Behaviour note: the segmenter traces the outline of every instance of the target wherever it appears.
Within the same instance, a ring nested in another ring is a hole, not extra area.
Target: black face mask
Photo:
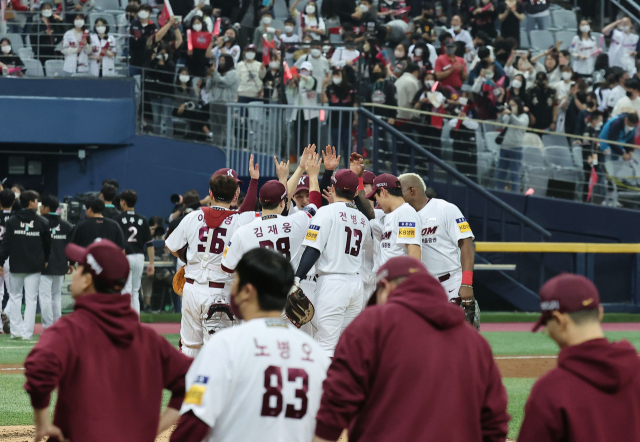
[[[372,80],[375,81],[376,81],[383,78],[383,74],[380,72],[373,72],[371,75]]]
[[[632,97],[632,93],[631,91],[627,91],[626,94],[626,96],[630,98]]]

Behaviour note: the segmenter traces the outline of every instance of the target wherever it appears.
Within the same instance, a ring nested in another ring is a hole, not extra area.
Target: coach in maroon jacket
[[[605,339],[600,323],[603,312],[599,302],[599,294],[594,284],[585,277],[564,273],[549,280],[540,290],[542,316],[534,327],[534,331],[545,324],[549,335],[561,348],[558,359],[558,366],[537,381],[533,388],[525,408],[525,416],[517,442],[610,442],[615,441],[640,442],[640,361],[634,347],[627,340],[611,343]]]
[[[489,345],[483,337],[465,321],[463,310],[448,302],[443,288],[427,271],[421,262],[411,257],[398,257],[390,260],[378,270],[377,306],[366,308],[345,330],[338,344],[324,384],[321,405],[317,416],[316,441],[336,441],[345,427],[349,429],[349,442],[366,441],[389,442],[412,441],[505,441],[508,429],[507,395]]]
[[[62,318],[45,331],[25,362],[26,390],[31,398],[36,429],[36,442],[49,435],[49,441],[99,442],[153,442],[158,432],[167,428],[177,420],[184,395],[185,377],[191,362],[151,329],[139,324],[137,314],[130,306],[130,295],[119,295],[129,273],[129,264],[121,249],[107,239],[83,248],[71,243],[66,248],[67,257],[78,264],[71,286],[71,293],[75,300],[74,312]],[[51,393],[57,386],[58,396],[53,425],[50,421],[48,408]],[[160,416],[162,389],[171,390],[172,397],[164,413]]]

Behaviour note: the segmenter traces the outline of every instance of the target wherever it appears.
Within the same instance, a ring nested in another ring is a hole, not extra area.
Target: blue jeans
[[[155,97],[151,99],[151,104],[153,116],[153,133],[156,135],[160,135],[173,136],[173,128],[172,113],[174,105],[173,100],[169,97]]]
[[[538,30],[546,30],[550,27],[551,23],[551,19],[550,15],[542,17],[532,17],[526,14],[525,18],[525,22],[526,30],[527,34],[533,30],[535,30],[537,24]],[[545,49],[544,47],[540,49]]]
[[[507,184],[510,184],[510,191],[518,193],[520,192],[520,172],[523,157],[522,148],[516,148],[504,149],[504,148],[500,150],[496,180],[496,190],[506,190]],[[509,175],[509,179],[507,181],[507,175]]]

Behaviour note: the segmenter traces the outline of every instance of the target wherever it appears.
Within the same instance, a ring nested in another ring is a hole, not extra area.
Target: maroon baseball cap
[[[341,169],[332,176],[331,180],[335,189],[339,189],[345,192],[350,192],[355,193],[359,185],[359,181],[358,176],[354,172],[349,169]]]
[[[374,180],[375,180],[376,176],[373,172],[369,171],[364,171],[363,176],[362,174],[363,184],[373,184]]]
[[[402,188],[398,178],[391,174],[385,173],[376,177],[373,182],[373,187],[372,191],[368,194],[366,196],[367,199],[374,200],[374,196],[376,193],[376,191],[382,188]]]
[[[294,193],[294,196],[298,193],[303,190],[305,190],[309,191],[309,176],[307,175],[303,175],[299,180],[297,186],[297,187]]]
[[[239,180],[237,172],[235,170],[228,168],[222,168],[224,169],[220,169],[215,172],[214,172],[213,176],[224,175],[233,177],[239,185],[244,185],[244,183],[240,180]]]
[[[369,298],[367,305],[375,305],[376,301],[374,296],[382,280],[392,281],[398,278],[406,277],[418,273],[426,277],[433,278],[427,270],[422,262],[412,257],[405,256],[391,258],[380,267],[376,276],[376,288]]]
[[[92,243],[89,247],[84,248],[72,243],[68,244],[65,249],[66,256],[72,261],[76,262],[84,267],[84,269],[90,273],[95,281],[99,281],[111,289],[118,290],[122,289],[128,277],[130,268],[126,256],[118,246],[109,240],[104,239]]]
[[[582,310],[591,310],[596,309],[600,306],[599,293],[593,282],[583,276],[568,273],[564,273],[553,278],[546,282],[540,290],[541,315],[531,331],[536,331],[541,327],[546,325],[548,320],[552,317],[552,312],[557,311],[561,313],[570,313]]]
[[[262,203],[271,204],[278,203],[287,197],[287,192],[286,187],[282,183],[277,180],[269,180],[261,187],[259,195],[259,201]]]

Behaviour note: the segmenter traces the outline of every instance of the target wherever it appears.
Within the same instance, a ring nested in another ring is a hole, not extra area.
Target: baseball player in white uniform
[[[422,262],[431,274],[440,281],[446,292],[449,300],[474,301],[473,286],[474,250],[473,242],[474,237],[468,222],[457,206],[441,199],[426,197],[426,184],[419,175],[410,173],[399,176],[402,187],[404,199],[418,212],[422,225],[421,239],[422,255]]]
[[[375,178],[371,191],[366,195],[366,199],[375,200],[385,214],[378,220],[383,227],[378,238],[380,242],[379,264],[382,265],[391,258],[395,256],[411,256],[419,260],[421,259],[421,246],[419,234],[421,230],[420,218],[413,207],[406,203],[402,196],[402,188],[398,179],[393,174],[381,174]]]
[[[176,256],[186,262],[182,306],[181,334],[182,352],[194,358],[202,346],[212,334],[235,323],[229,304],[229,293],[232,279],[229,273],[223,271],[221,267],[222,256],[226,244],[237,229],[253,221],[259,214],[255,212],[247,212],[241,213],[229,210],[229,206],[235,198],[237,185],[235,177],[226,175],[215,175],[211,177],[209,194],[213,205],[208,208],[204,207],[185,216],[177,227],[165,242],[166,247]],[[260,178],[257,167],[253,167],[253,155],[250,161],[250,173],[252,180]]]
[[[186,393],[177,427],[170,438],[172,442],[200,441],[213,442],[309,442],[313,437],[322,391],[322,386],[330,360],[311,337],[297,329],[281,316],[290,289],[293,283],[293,270],[288,260],[280,254],[264,248],[256,248],[247,252],[237,265],[231,293],[231,302],[235,316],[247,322],[216,334],[207,342],[191,366],[186,377]]]
[[[316,339],[327,355],[332,356],[341,333],[362,310],[364,293],[362,280],[359,274],[362,264],[361,248],[372,250],[371,230],[367,219],[352,202],[359,184],[358,176],[350,170],[344,169],[337,172],[332,178],[333,185],[331,189],[333,203],[319,209],[311,223],[303,244],[306,248],[296,273],[296,285],[307,274],[312,265],[316,266],[317,279],[315,292],[313,296],[317,321]]]

